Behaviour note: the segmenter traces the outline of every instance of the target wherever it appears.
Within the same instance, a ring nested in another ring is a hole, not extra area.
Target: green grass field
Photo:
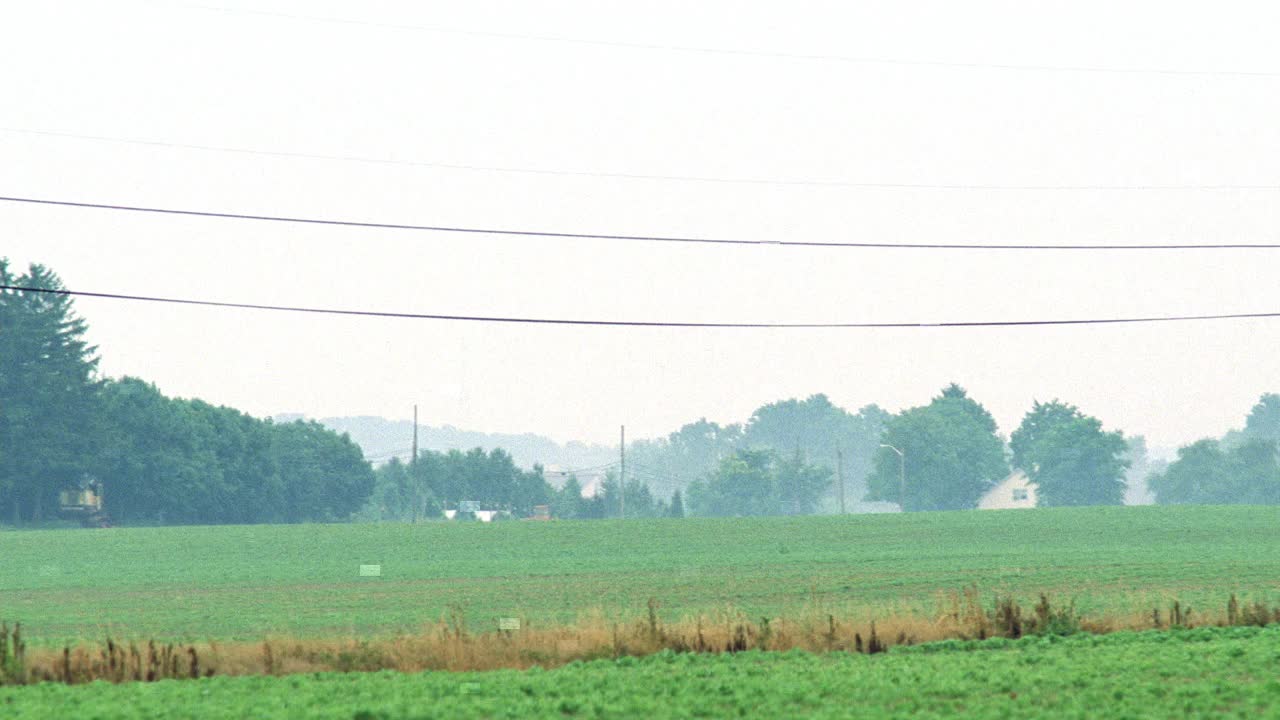
[[[0,619],[23,622],[36,645],[83,638],[262,639],[266,634],[364,636],[417,629],[451,612],[463,612],[472,629],[488,629],[497,616],[520,616],[536,626],[571,621],[592,608],[611,616],[640,616],[652,596],[668,621],[732,606],[754,617],[797,613],[813,603],[838,614],[932,613],[940,597],[974,584],[982,593],[1014,594],[1030,601],[1040,591],[1075,604],[1083,615],[1139,611],[1175,600],[1220,613],[1229,593],[1272,601],[1280,594],[1280,507],[1136,507],[832,517],[473,524],[244,526],[0,532]],[[361,563],[380,563],[383,575],[377,578],[357,577]]]
[[[1208,628],[1182,631],[939,643],[871,655],[748,652],[735,655],[660,654],[646,657],[578,663],[554,670],[406,674],[388,673],[226,678],[115,685],[103,683],[75,686],[52,684],[0,689],[0,712],[14,720],[54,717],[113,718],[333,718],[363,720],[403,718],[740,717],[881,717],[1068,718],[1275,717],[1280,711],[1280,627],[1265,628]]]

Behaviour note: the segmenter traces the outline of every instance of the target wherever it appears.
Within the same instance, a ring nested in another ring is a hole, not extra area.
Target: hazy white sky
[[[919,190],[586,177],[265,156],[38,135],[18,130],[452,165],[763,180],[1001,185],[1280,185],[1280,6],[1270,2],[649,2],[214,2],[217,7],[128,0],[7,4],[0,12],[0,195],[405,223],[772,240],[1045,243],[1280,242],[1280,191]],[[1156,445],[1174,445],[1236,427],[1261,392],[1280,390],[1280,320],[1060,328],[865,330],[684,330],[536,327],[288,315],[79,299],[107,374],[147,377],[171,395],[197,396],[259,414],[407,416],[416,401],[424,422],[612,443],[622,422],[635,437],[662,434],[698,417],[740,422],[762,402],[823,391],[850,409],[873,402],[893,411],[924,402],[951,380],[966,386],[1010,433],[1034,399],[1060,398]],[[50,264],[72,289],[393,311],[647,320],[816,322],[993,320],[1280,311],[1280,250],[1080,253],[720,247],[395,232],[140,215],[0,203],[0,257]],[[649,45],[956,63],[1273,73],[1269,75],[1084,72],[811,60],[536,39],[545,36]]]

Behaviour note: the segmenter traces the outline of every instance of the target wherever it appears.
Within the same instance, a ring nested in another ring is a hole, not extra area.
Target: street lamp
[[[899,503],[902,511],[906,512],[905,503],[905,452],[891,445],[881,443],[880,447],[890,449],[899,455],[900,461],[900,488]]]

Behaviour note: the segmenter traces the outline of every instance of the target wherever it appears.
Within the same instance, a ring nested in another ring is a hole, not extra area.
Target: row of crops
[[[1053,716],[1067,718],[1267,717],[1280,713],[1280,626],[1265,628],[1218,628],[938,643],[895,649],[881,655],[748,652],[715,655],[665,652],[646,657],[576,663],[559,669],[473,673],[360,673],[202,679],[153,683],[66,685],[50,684],[0,689],[0,710],[14,720],[54,717],[133,718],[373,718],[614,717],[684,718],[705,717],[954,717],[997,718]]]

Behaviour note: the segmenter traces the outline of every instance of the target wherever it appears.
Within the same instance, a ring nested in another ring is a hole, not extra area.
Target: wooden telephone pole
[[[413,407],[413,426],[412,445],[411,466],[415,466],[417,461],[418,453],[418,407],[415,403]]]
[[[839,506],[841,515],[845,514],[846,510],[845,505],[845,488],[843,474],[843,455],[842,450],[837,449],[837,469],[839,496]]]
[[[625,425],[621,426],[620,455],[619,489],[620,505],[620,517],[625,520]]]
[[[416,471],[418,456],[418,407],[415,403],[413,407],[413,428],[411,452],[411,457],[409,467],[409,472],[414,494],[413,522],[418,522],[420,512],[423,508],[423,502],[422,494],[418,486],[419,480]]]

